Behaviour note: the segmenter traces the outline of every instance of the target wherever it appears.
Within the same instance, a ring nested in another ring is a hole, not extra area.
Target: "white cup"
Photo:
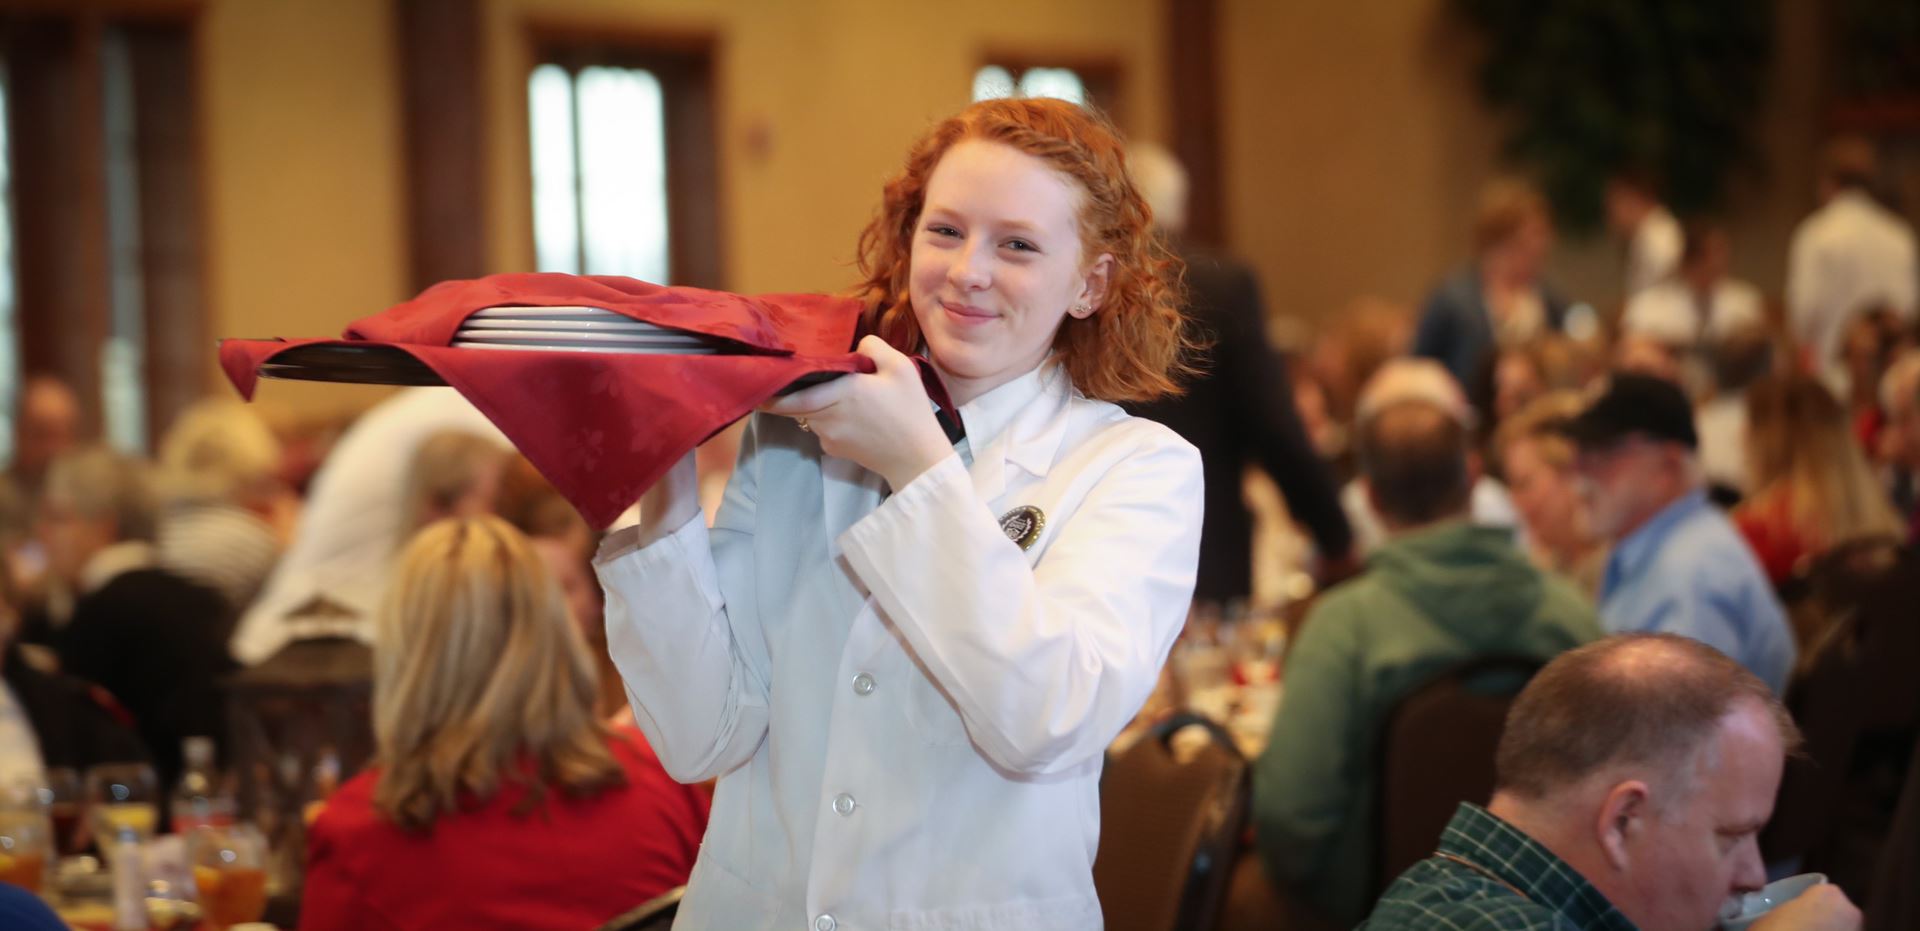
[[[1827,875],[1820,873],[1806,873],[1787,877],[1769,884],[1760,890],[1729,899],[1720,912],[1720,928],[1724,931],[1745,931],[1756,921],[1778,906],[1797,897],[1816,886],[1827,882]]]

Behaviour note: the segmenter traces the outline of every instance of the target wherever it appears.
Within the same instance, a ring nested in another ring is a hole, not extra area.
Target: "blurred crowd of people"
[[[167,788],[184,777],[183,745],[210,736],[220,770],[281,762],[239,759],[234,733],[235,673],[246,667],[299,666],[303,643],[343,643],[358,654],[372,688],[372,759],[327,798],[307,831],[286,836],[305,846],[306,928],[364,928],[372,916],[414,927],[535,908],[538,923],[586,927],[685,883],[704,828],[711,790],[674,784],[645,745],[607,653],[599,587],[590,562],[597,535],[493,427],[451,388],[408,389],[372,408],[336,435],[312,474],[254,408],[231,398],[200,402],[178,417],[151,462],[87,441],[71,392],[57,381],[36,378],[26,391],[15,460],[4,487],[7,572],[1,573],[0,772],[9,785],[46,786],[49,770],[147,762]],[[476,899],[413,893],[497,879],[517,894]],[[303,448],[331,432],[325,426],[292,440]],[[545,818],[520,816],[551,793]]]
[[[1417,687],[1473,658],[1516,657],[1540,662],[1605,634],[1673,633],[1718,648],[1779,697],[1818,658],[1831,617],[1795,608],[1820,557],[1861,540],[1911,546],[1920,530],[1915,485],[1920,369],[1915,313],[1920,271],[1912,228],[1872,193],[1879,174],[1870,144],[1841,138],[1825,149],[1814,211],[1792,236],[1783,303],[1733,277],[1728,232],[1709,218],[1678,218],[1661,203],[1654,179],[1624,174],[1608,184],[1605,215],[1620,248],[1623,301],[1609,308],[1569,299],[1547,279],[1555,229],[1546,200],[1526,182],[1500,179],[1485,188],[1471,226],[1472,259],[1444,277],[1418,311],[1367,300],[1332,318],[1300,351],[1254,365],[1287,374],[1299,426],[1242,421],[1244,431],[1301,432],[1312,456],[1254,458],[1258,437],[1216,446],[1171,418],[1210,458],[1213,476],[1262,466],[1278,480],[1288,510],[1313,521],[1336,486],[1344,527],[1312,527],[1320,581],[1333,586],[1307,608],[1284,662],[1284,699],[1255,770],[1255,834],[1269,875],[1313,914],[1347,926],[1365,917],[1377,892],[1371,834],[1378,755],[1387,715]],[[1292,473],[1313,467],[1326,476],[1310,483]],[[1202,277],[1194,301],[1215,299]]]
[[[1208,498],[1196,599],[1246,600],[1258,586],[1242,470],[1268,472],[1315,552],[1309,570],[1331,588],[1309,611],[1285,663],[1286,695],[1255,773],[1256,830],[1270,874],[1332,918],[1353,923],[1370,908],[1367,836],[1345,827],[1369,817],[1371,759],[1386,710],[1434,671],[1482,655],[1550,658],[1608,633],[1673,632],[1720,649],[1778,696],[1817,649],[1822,631],[1789,609],[1795,582],[1823,554],[1857,539],[1913,540],[1920,527],[1920,347],[1914,321],[1920,277],[1912,229],[1870,193],[1878,172],[1870,145],[1843,139],[1829,147],[1818,183],[1820,205],[1793,235],[1783,303],[1732,277],[1728,232],[1709,219],[1675,218],[1650,178],[1623,175],[1608,186],[1606,216],[1621,245],[1624,302],[1608,309],[1570,299],[1546,280],[1555,229],[1545,198],[1519,180],[1489,184],[1470,223],[1472,259],[1443,276],[1419,311],[1362,300],[1292,354],[1271,348],[1256,278],[1234,259],[1181,240],[1185,178],[1164,152],[1136,150],[1132,170],[1188,266],[1191,317],[1212,345],[1203,376],[1184,397],[1145,408],[1203,450]],[[14,457],[0,485],[0,683],[0,777],[31,782],[52,768],[146,759],[168,785],[181,776],[183,740],[204,735],[230,753],[227,677],[303,641],[338,637],[370,646],[375,755],[313,825],[313,888],[333,891],[312,927],[361,927],[362,909],[455,907],[377,890],[452,880],[417,874],[427,852],[509,845],[515,854],[462,867],[521,876],[536,861],[565,886],[520,885],[526,900],[602,917],[685,881],[706,819],[706,796],[675,787],[645,746],[608,653],[592,559],[597,536],[477,411],[448,389],[407,389],[340,431],[279,432],[238,400],[207,400],[178,417],[149,461],[92,442],[73,393],[55,379],[33,378],[22,393]],[[573,857],[564,839],[645,821],[629,857]],[[562,816],[534,823],[508,813],[549,789],[567,800]]]

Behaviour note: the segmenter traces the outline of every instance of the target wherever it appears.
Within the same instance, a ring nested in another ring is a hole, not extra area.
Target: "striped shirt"
[[[1395,929],[1440,929],[1510,931],[1549,929],[1553,931],[1633,931],[1634,926],[1572,867],[1525,834],[1477,805],[1462,803],[1443,832],[1437,854],[1411,867],[1386,890],[1362,928],[1368,931]]]
[[[157,565],[219,592],[236,614],[252,603],[280,556],[279,543],[270,525],[247,510],[229,505],[211,504],[174,507],[165,512],[158,528]]]

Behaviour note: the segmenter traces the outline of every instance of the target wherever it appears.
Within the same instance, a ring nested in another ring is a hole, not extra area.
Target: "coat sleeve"
[[[993,514],[977,496],[958,456],[950,456],[912,482],[840,537],[845,558],[938,684],[952,697],[971,739],[996,764],[1012,774],[1043,775],[1072,769],[1099,756],[1147,698],[1189,608],[1195,577],[1202,510],[1202,468],[1197,450],[1158,424],[1129,420],[1139,437],[1090,486],[1078,508],[1064,520],[1037,565],[1001,531]]]
[[[1264,317],[1257,281],[1245,269],[1235,269],[1229,298],[1215,315],[1220,336],[1214,348],[1220,361],[1219,374],[1231,380],[1229,395],[1240,408],[1236,418],[1251,433],[1250,442],[1259,462],[1279,486],[1293,517],[1308,528],[1323,558],[1342,559],[1350,553],[1354,535],[1340,504],[1332,473],[1313,445],[1300,418],[1286,360],[1270,347],[1262,328]]]
[[[623,549],[619,535],[609,537],[595,566],[605,592],[605,621],[609,652],[623,679],[638,724],[666,771],[683,784],[715,778],[747,761],[765,737],[768,725],[768,665],[754,597],[751,549],[756,523],[758,432],[751,422],[742,440],[740,458],[711,530],[698,515],[668,536],[640,549]]]
[[[1410,353],[1414,357],[1435,359],[1445,365],[1451,365],[1456,341],[1453,331],[1453,315],[1443,288],[1434,292],[1425,303],[1416,326]]]

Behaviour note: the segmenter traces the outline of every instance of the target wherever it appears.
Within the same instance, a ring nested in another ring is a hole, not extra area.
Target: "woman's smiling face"
[[[1083,191],[1075,181],[1035,157],[999,143],[968,139],[949,148],[930,176],[911,251],[910,292],[915,318],[954,401],[963,404],[1037,367],[1049,354],[1064,316],[1087,317],[1097,309],[1112,257],[1084,263],[1078,216]]]

